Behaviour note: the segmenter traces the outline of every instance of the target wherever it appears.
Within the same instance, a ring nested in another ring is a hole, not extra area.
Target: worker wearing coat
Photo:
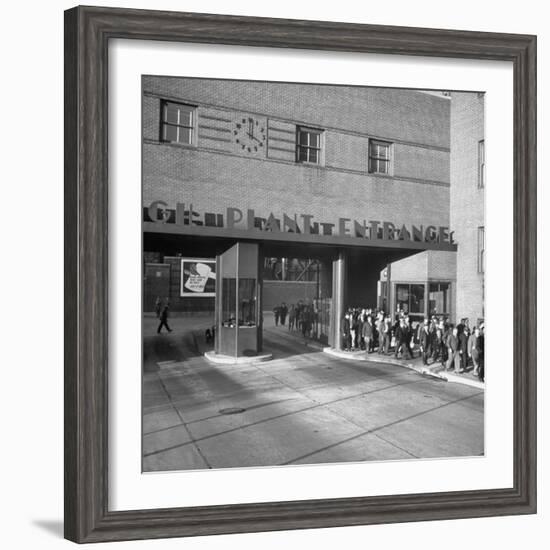
[[[423,365],[428,365],[428,359],[431,354],[432,350],[433,336],[434,336],[430,326],[428,323],[424,323],[421,329],[419,336],[419,342],[422,354]]]
[[[374,326],[372,320],[372,315],[367,315],[366,319],[362,326],[362,335],[365,345],[365,351],[368,355],[372,349],[374,336]]]

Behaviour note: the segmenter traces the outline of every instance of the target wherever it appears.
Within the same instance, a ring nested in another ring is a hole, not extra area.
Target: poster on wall
[[[215,297],[216,263],[215,259],[182,258],[181,263],[181,284],[180,295],[183,297]]]

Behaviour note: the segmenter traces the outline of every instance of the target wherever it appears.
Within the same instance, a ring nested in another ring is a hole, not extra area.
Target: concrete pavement
[[[156,335],[156,319],[144,318],[143,466],[145,471],[237,467],[378,460],[398,460],[420,458],[482,455],[484,449],[483,418],[484,395],[482,389],[441,381],[395,365],[345,359],[330,356],[289,334],[286,327],[273,327],[267,319],[264,337],[265,349],[273,353],[274,359],[270,362],[247,365],[212,365],[201,355],[207,350],[202,333],[211,321],[193,321],[193,330],[189,319],[169,319],[173,333]]]
[[[393,353],[386,355],[373,352],[367,355],[364,351],[337,351],[331,348],[323,347],[323,351],[333,356],[345,359],[357,361],[366,361],[378,363],[392,364],[413,370],[421,374],[436,377],[445,381],[467,385],[483,390],[485,386],[484,382],[472,373],[474,367],[470,366],[464,373],[456,373],[453,371],[447,371],[443,365],[439,362],[431,362],[427,365],[423,365],[421,357],[417,356],[411,359],[395,358]]]

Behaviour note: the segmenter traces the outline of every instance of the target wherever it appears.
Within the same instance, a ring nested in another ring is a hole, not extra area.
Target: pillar
[[[386,266],[386,305],[387,311],[385,311],[385,315],[389,314],[393,324],[393,321],[395,312],[395,308],[393,303],[392,280],[392,264],[388,263]]]
[[[429,303],[429,281],[426,281],[424,287],[424,318],[430,318]]]
[[[257,321],[258,325],[257,336],[257,349],[260,354],[263,350],[263,269],[265,258],[262,245],[259,245],[258,249],[257,284]]]
[[[333,260],[333,290],[332,295],[331,322],[332,328],[330,345],[337,350],[341,350],[342,346],[342,321],[345,311],[345,295],[347,263],[346,252],[340,251],[337,259]]]

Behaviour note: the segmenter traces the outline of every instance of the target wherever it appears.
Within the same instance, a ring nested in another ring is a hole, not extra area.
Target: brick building
[[[318,336],[338,345],[339,319],[348,306],[381,307],[393,311],[398,304],[418,316],[432,312],[471,315],[465,304],[471,299],[482,299],[458,287],[471,284],[471,237],[469,211],[461,211],[465,204],[480,206],[467,192],[452,189],[469,185],[469,176],[478,170],[477,147],[483,137],[483,104],[476,94],[462,94],[455,109],[454,98],[408,90],[357,87],[161,77],[143,77],[143,193],[144,311],[152,310],[157,296],[168,297],[175,312],[212,315],[221,307],[212,296],[184,291],[185,259],[205,260],[215,270],[213,261],[237,243],[251,244],[258,247],[258,285],[252,296],[259,312],[269,310],[277,303],[313,300],[326,314]],[[473,156],[468,143],[474,127],[481,132]],[[470,104],[473,96],[481,107],[479,112]],[[472,222],[477,228],[484,224],[476,217]],[[469,243],[463,252],[460,238]],[[455,123],[462,128],[455,134]],[[453,158],[454,148],[461,153]]]
[[[475,322],[485,318],[484,304],[485,300],[484,292],[485,250],[485,153],[484,130],[484,94],[470,93],[453,93],[451,107],[451,171],[450,222],[455,232],[455,240],[460,243],[457,251],[456,266],[456,312],[458,317],[466,317]]]

